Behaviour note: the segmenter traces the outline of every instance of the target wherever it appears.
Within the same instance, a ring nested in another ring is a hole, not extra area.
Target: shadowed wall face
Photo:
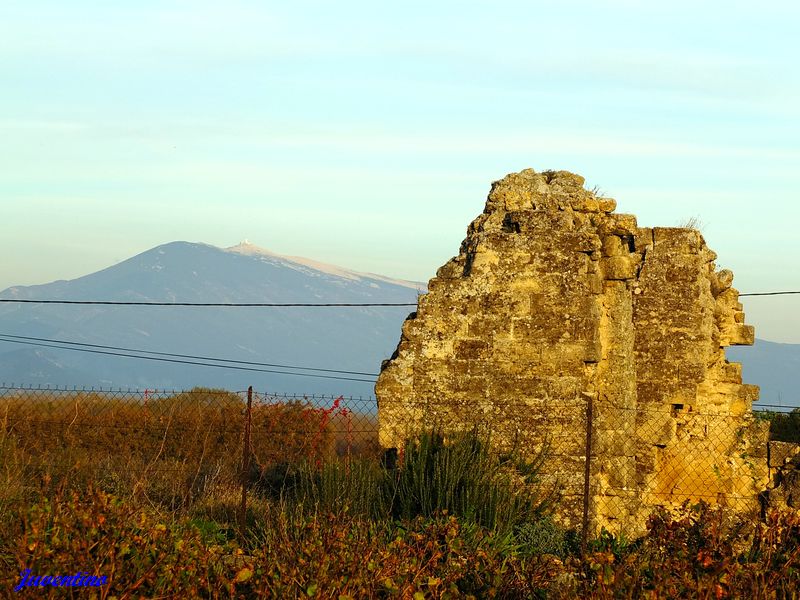
[[[744,454],[761,445],[761,431],[752,426],[751,402],[757,398],[758,388],[742,385],[740,366],[725,361],[724,346],[753,343],[753,328],[743,324],[742,308],[729,271],[716,272],[713,254],[695,229],[639,228],[634,216],[614,213],[616,202],[583,189],[583,177],[569,173],[526,170],[493,183],[484,212],[470,224],[458,256],[440,268],[415,312],[406,320],[395,356],[385,363],[375,389],[379,403],[380,441],[384,447],[401,447],[406,436],[423,427],[464,428],[477,422],[490,423],[495,442],[535,453],[546,447],[545,480],[562,491],[560,520],[574,526],[582,515],[588,402],[594,407],[590,482],[590,513],[596,527],[640,529],[651,506],[678,503],[690,498],[722,501],[729,496],[752,506],[767,468],[745,466]],[[724,419],[724,432],[696,426],[698,415]]]

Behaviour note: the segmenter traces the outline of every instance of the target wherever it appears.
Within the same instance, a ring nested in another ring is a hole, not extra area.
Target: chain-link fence
[[[196,389],[190,391],[50,389],[3,385],[0,389],[0,451],[4,468],[17,470],[16,482],[82,479],[112,491],[145,493],[154,501],[174,506],[190,503],[212,485],[223,483],[235,490],[265,483],[264,478],[283,471],[279,467],[303,461],[315,463],[358,457],[386,461],[382,448],[402,446],[402,438],[414,428],[450,427],[476,421],[477,412],[495,440],[543,457],[539,479],[541,486],[557,492],[563,521],[593,536],[602,528],[636,534],[655,506],[673,507],[701,500],[730,507],[740,512],[757,508],[758,494],[769,481],[766,439],[776,416],[785,417],[785,407],[761,407],[764,412],[740,415],[682,406],[620,408],[600,403],[576,402],[564,407],[532,410],[524,401],[479,412],[475,407],[417,407],[398,402],[381,407],[381,413],[390,414],[394,429],[380,428],[378,407],[374,399],[337,396],[276,395],[255,392]],[[400,421],[408,426],[402,433],[395,430]]]
[[[768,455],[776,445],[769,440],[800,441],[800,412],[790,413],[788,407],[760,405],[756,411],[747,411],[745,401],[702,405],[678,404],[620,405],[588,395],[572,401],[555,403],[537,398],[478,399],[466,395],[443,404],[423,399],[410,403],[396,402],[380,408],[380,441],[384,447],[400,446],[413,431],[433,426],[448,430],[461,430],[483,423],[501,450],[515,447],[530,455],[543,455],[538,480],[543,489],[552,490],[559,500],[556,510],[559,521],[592,537],[604,529],[633,537],[644,532],[650,514],[657,508],[671,509],[700,502],[723,506],[740,515],[762,510],[763,493],[775,483],[775,469],[781,466]]]
[[[374,399],[319,395],[284,395],[204,389],[186,391],[63,389],[0,386],[0,451],[4,468],[15,472],[11,480],[21,483],[74,481],[78,478],[118,493],[142,492],[154,501],[174,508],[191,503],[213,484],[250,487],[277,465],[310,460],[317,463],[339,457],[378,456],[376,405]]]
[[[770,484],[768,461],[770,428],[768,408],[758,412],[733,411],[728,407],[709,407],[702,409],[686,405],[674,405],[626,408],[603,405],[594,407],[594,413],[587,423],[589,433],[586,505],[589,513],[586,522],[589,535],[595,534],[602,528],[630,534],[642,533],[650,513],[658,507],[670,509],[689,503],[704,502],[725,507],[738,514],[757,513],[760,509],[759,496]]]

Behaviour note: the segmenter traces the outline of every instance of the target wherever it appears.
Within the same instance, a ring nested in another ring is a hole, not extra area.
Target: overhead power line
[[[739,295],[740,297],[753,296],[768,296],[789,295],[793,295],[800,294],[800,291],[780,291],[776,292],[772,292],[750,293],[740,293]]]
[[[13,343],[32,346],[42,347],[96,354],[162,362],[182,364],[242,371],[271,373],[278,374],[327,379],[375,383],[374,379],[367,379],[309,373],[302,373],[233,365],[210,363],[188,360],[114,352],[103,350],[98,350],[60,345],[6,338],[0,336],[0,342]]]
[[[409,303],[207,303],[185,302],[147,302],[125,301],[91,301],[57,300],[9,299],[0,299],[0,303],[43,304],[76,305],[99,305],[130,306],[205,307],[398,307],[417,306],[417,302]]]
[[[350,375],[361,375],[373,377],[378,377],[377,373],[359,372],[348,370],[309,367],[271,363],[239,360],[205,356],[163,352],[140,349],[85,343],[63,340],[0,333],[0,338],[11,338],[21,340],[67,345],[128,352],[177,358],[220,362],[245,365],[303,370]]]
[[[97,305],[120,306],[147,306],[170,307],[226,307],[233,308],[252,307],[275,308],[323,308],[328,307],[332,308],[387,307],[412,307],[417,306],[417,302],[397,303],[382,302],[376,303],[244,303],[217,303],[185,302],[125,301],[63,300],[4,299],[0,299],[0,303],[15,304],[68,305]],[[775,292],[764,292],[740,293],[738,297],[800,295],[800,291],[777,291]]]

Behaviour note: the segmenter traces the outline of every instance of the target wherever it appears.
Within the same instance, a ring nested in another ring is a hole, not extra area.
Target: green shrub
[[[491,450],[490,438],[474,430],[447,435],[436,431],[428,431],[406,441],[402,458],[396,470],[386,481],[391,514],[398,519],[412,519],[418,516],[429,517],[445,513],[454,515],[468,522],[475,522],[500,535],[509,535],[518,525],[540,519],[551,498],[538,487],[537,479],[538,461],[527,462],[514,455],[500,456]]]
[[[776,441],[800,443],[800,409],[795,409],[788,413],[760,411],[755,414],[770,422],[770,439]]]
[[[388,504],[385,491],[387,476],[375,458],[361,458],[361,459],[329,461],[318,468],[307,462],[300,467],[294,488],[291,490],[290,499],[309,508],[327,513],[356,515],[374,519],[385,519],[388,513]]]
[[[536,521],[524,523],[518,526],[515,532],[515,540],[521,554],[528,556],[546,554],[554,555],[563,558],[572,548],[567,530],[557,524],[548,516],[544,516]]]
[[[542,493],[536,478],[539,463],[522,461],[514,455],[502,456],[492,451],[489,438],[474,430],[446,436],[429,430],[407,440],[401,461],[392,469],[384,469],[377,458],[371,457],[348,460],[330,460],[320,465],[308,460],[296,465],[281,463],[264,472],[255,487],[268,497],[304,507],[308,510],[329,513],[357,515],[374,519],[412,520],[417,517],[430,518],[446,514],[454,515],[465,523],[475,523],[492,531],[498,538],[507,537],[510,542],[516,527],[538,521],[547,509],[549,497]]]

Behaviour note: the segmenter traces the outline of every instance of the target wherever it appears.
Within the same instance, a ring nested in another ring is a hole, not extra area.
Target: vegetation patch
[[[241,473],[235,458],[218,452],[219,444],[236,443],[219,420],[221,438],[201,419],[182,421],[181,436],[206,440],[201,448],[182,448],[162,438],[142,438],[139,456],[115,453],[102,432],[92,438],[97,446],[53,445],[45,456],[45,442],[9,420],[0,438],[0,589],[14,589],[27,571],[32,577],[86,575],[108,578],[106,587],[92,588],[100,597],[361,598],[791,598],[800,587],[800,516],[793,512],[770,512],[762,522],[746,522],[702,504],[651,515],[646,535],[631,541],[602,531],[582,553],[575,531],[565,531],[551,516],[558,497],[538,480],[540,457],[527,461],[512,453],[495,452],[491,439],[475,430],[458,432],[427,431],[408,439],[393,465],[381,460],[369,443],[359,451],[341,452],[329,422],[301,406],[290,406],[261,414],[287,436],[270,442],[267,436],[255,446],[261,461],[252,479],[244,530],[240,529]],[[86,588],[23,587],[17,597],[78,597]],[[318,437],[315,444],[292,438],[290,431],[303,431],[302,422]],[[217,402],[201,406],[210,420],[220,410]],[[187,485],[204,476],[203,484]],[[171,413],[166,402],[162,416]]]

